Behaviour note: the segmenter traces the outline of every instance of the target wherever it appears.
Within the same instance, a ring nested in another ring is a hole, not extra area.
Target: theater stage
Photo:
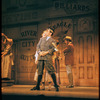
[[[66,86],[60,86],[59,88],[59,92],[56,92],[54,87],[52,85],[51,91],[48,91],[48,87],[47,85],[45,90],[39,90],[41,91],[36,90],[32,91],[30,89],[34,86],[32,85],[14,85],[12,86],[7,86],[2,88],[1,90],[2,100],[26,100],[31,99],[35,100],[39,99],[44,100],[75,100],[73,99],[78,100],[98,100],[99,98],[99,87],[78,87],[70,88],[66,88]]]

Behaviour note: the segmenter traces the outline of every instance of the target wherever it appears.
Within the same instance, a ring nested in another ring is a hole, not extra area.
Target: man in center
[[[52,57],[53,53],[56,51],[54,45],[52,43],[56,44],[56,41],[51,37],[53,34],[53,30],[52,30],[49,28],[45,30],[46,37],[42,38],[41,37],[37,45],[38,60],[37,66],[38,70],[38,77],[36,87],[34,87],[30,90],[40,90],[40,83],[42,78],[44,67],[45,64],[45,68],[51,76],[51,79],[52,77],[54,84],[55,89],[56,87],[56,91],[60,91],[59,90],[56,80],[55,70],[53,66]]]

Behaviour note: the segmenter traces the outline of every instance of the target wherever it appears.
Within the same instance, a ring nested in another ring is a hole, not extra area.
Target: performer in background
[[[72,38],[70,36],[66,36],[64,39],[64,41],[66,45],[65,49],[63,50],[65,57],[65,63],[68,77],[69,83],[68,87],[67,85],[66,87],[69,88],[73,88],[74,87],[73,84],[73,78],[72,71],[72,67],[74,63],[74,47],[72,42]]]
[[[3,33],[1,33],[2,38],[1,36],[2,39],[1,44],[2,45],[1,50],[2,50],[1,53],[1,64],[2,62],[1,67],[1,74],[2,72],[1,77],[3,79],[11,79],[11,66],[14,64],[13,61],[11,49],[13,42],[13,40],[9,38]]]
[[[55,53],[54,51],[53,59],[53,63],[55,67],[56,71],[57,80],[57,84],[60,84],[60,61],[61,59],[59,50],[58,49]],[[57,45],[57,50],[59,46],[59,42],[60,41],[56,40],[57,42],[56,47]]]
[[[37,51],[39,56],[38,57],[38,65],[37,63],[38,71],[38,78],[36,87],[34,87],[30,90],[40,90],[40,83],[42,78],[44,66],[45,64],[45,67],[48,72],[51,76],[53,80],[54,84],[54,86],[56,89],[56,91],[60,91],[59,90],[56,80],[55,70],[53,66],[52,57],[53,52],[55,52],[55,48],[52,44],[52,43],[56,43],[56,41],[51,37],[53,34],[53,32],[49,27],[46,31],[46,37],[40,39],[39,43],[37,45]]]

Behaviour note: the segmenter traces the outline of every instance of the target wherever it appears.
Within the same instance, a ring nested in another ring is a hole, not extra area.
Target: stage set
[[[39,98],[51,100],[52,99],[60,100],[65,99],[73,100],[74,99],[99,99],[99,46],[98,15],[98,0],[2,0],[2,30],[1,35],[2,39],[1,46],[2,44],[1,51],[1,86],[2,96],[3,100],[9,98],[13,99],[23,98],[33,98],[37,99]],[[40,86],[40,90],[35,90],[31,91],[30,89],[37,85],[37,65],[35,62],[36,56],[35,58],[37,44],[42,36],[44,31],[48,26],[52,31],[53,35],[52,38],[56,40],[58,44],[53,46],[58,49],[52,56],[52,60],[55,71],[56,70],[55,74],[57,83],[59,86],[59,91],[56,91],[55,88],[58,85],[55,85],[50,77],[51,76],[47,77],[47,73],[45,69],[41,82]],[[70,82],[71,77],[68,73],[68,70],[65,63],[70,63],[65,58],[66,54],[64,50],[66,47],[65,39],[72,41],[68,44],[74,48],[73,53],[73,59],[71,60],[72,66],[71,64],[72,76],[73,76],[72,80],[72,84],[71,88],[67,88]],[[45,90],[42,89],[42,83],[45,83]]]

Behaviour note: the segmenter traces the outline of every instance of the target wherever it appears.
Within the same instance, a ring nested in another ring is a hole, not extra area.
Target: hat
[[[53,30],[53,29],[49,28],[51,33],[55,32]]]
[[[52,36],[54,32],[53,29],[49,28],[48,28],[51,34],[52,33],[51,37]]]
[[[66,40],[71,40],[72,42],[72,37],[68,36],[67,36],[63,39]]]

